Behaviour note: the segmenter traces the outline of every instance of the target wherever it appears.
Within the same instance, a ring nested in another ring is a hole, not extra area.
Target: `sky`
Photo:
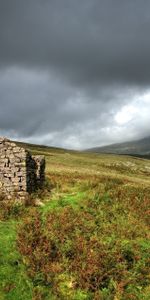
[[[0,136],[6,136],[12,139],[34,143],[73,149],[84,149],[119,142],[139,139],[150,135],[150,21],[150,0],[40,0],[0,0]]]

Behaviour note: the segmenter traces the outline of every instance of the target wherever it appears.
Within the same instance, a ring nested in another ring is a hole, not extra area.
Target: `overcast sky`
[[[150,135],[150,0],[144,0],[5,0],[0,0],[0,135],[15,139],[36,143],[77,149],[81,149],[135,139]]]

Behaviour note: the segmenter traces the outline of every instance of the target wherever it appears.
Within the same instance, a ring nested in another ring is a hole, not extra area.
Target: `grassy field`
[[[44,154],[46,158],[46,183],[43,191],[39,191],[30,198],[25,207],[0,203],[0,300],[55,300],[60,299],[69,300],[126,300],[130,299],[145,300],[150,300],[150,164],[149,160],[125,156],[91,154],[82,152],[61,150],[53,148],[32,146],[26,145],[35,154]],[[35,207],[35,199],[39,199],[43,205]]]

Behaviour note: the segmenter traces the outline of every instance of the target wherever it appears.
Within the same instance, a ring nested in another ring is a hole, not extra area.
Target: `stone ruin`
[[[9,199],[11,199],[13,195],[19,198],[25,198],[29,194],[36,191],[38,188],[42,188],[45,178],[45,158],[42,156],[32,156],[29,151],[17,145],[9,140],[5,138],[0,138],[0,193],[2,193]]]

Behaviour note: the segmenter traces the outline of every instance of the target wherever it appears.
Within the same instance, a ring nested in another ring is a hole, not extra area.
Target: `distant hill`
[[[13,141],[14,142],[19,146],[24,148],[31,152],[32,154],[39,155],[37,154],[42,155],[46,155],[50,156],[54,154],[52,153],[58,154],[69,153],[73,153],[78,151],[72,150],[68,150],[68,149],[56,147],[36,144],[26,143],[25,142]]]
[[[48,146],[35,144],[28,143],[16,141],[14,141],[18,146],[22,147],[34,152],[34,151],[45,152],[56,152],[54,153],[59,152],[57,153],[61,152],[65,152],[66,150],[66,149],[55,147]]]
[[[150,136],[139,140],[127,142],[121,143],[112,144],[107,146],[99,147],[92,148],[87,150],[88,152],[101,153],[121,154],[123,154],[128,155],[126,154],[132,155],[136,155],[141,156],[150,157]]]

